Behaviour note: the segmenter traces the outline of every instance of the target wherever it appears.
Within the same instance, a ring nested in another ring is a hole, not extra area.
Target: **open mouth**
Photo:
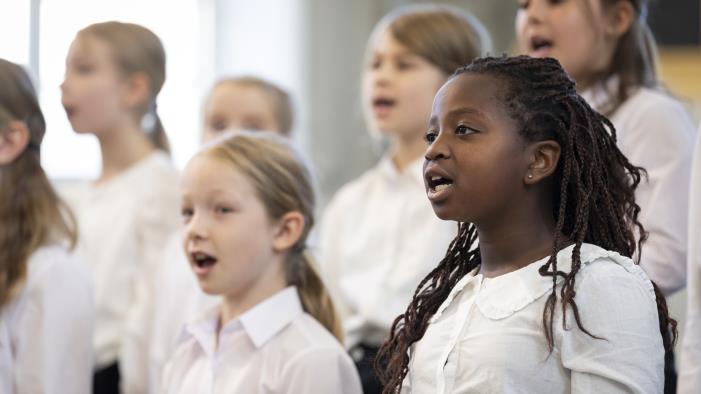
[[[396,101],[388,98],[381,97],[379,98],[375,98],[372,102],[372,106],[374,111],[382,114],[387,112],[396,105]]]
[[[453,185],[453,181],[451,179],[444,177],[435,175],[428,178],[429,191],[437,194],[447,189]]]
[[[531,40],[532,53],[536,55],[544,54],[552,48],[553,42],[550,40],[539,37],[533,37]]]
[[[191,259],[196,273],[200,274],[208,272],[217,262],[216,258],[208,254],[201,252],[192,252],[191,255]]]

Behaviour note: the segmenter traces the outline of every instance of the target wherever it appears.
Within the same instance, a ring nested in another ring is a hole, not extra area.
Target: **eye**
[[[464,135],[471,134],[476,132],[478,131],[474,129],[464,125],[458,125],[455,130],[455,133],[458,135]]]
[[[429,131],[425,134],[424,138],[428,145],[430,145],[434,142],[437,137],[437,133],[433,131]]]
[[[381,64],[381,63],[380,59],[376,58],[375,58],[370,62],[369,67],[370,69],[375,70],[379,68]]]
[[[75,69],[78,74],[88,74],[92,72],[93,71],[93,67],[91,65],[82,63],[84,64],[77,64],[75,67]]]
[[[246,121],[242,123],[242,128],[246,130],[254,131],[258,131],[263,130],[263,126],[261,121],[256,120],[252,120],[254,121]]]
[[[233,209],[230,208],[225,206],[218,206],[216,207],[215,208],[215,212],[218,214],[228,214],[233,212]]]
[[[413,63],[406,61],[398,61],[397,64],[397,69],[400,70],[408,70],[413,68],[414,67]]]
[[[183,223],[185,223],[189,222],[189,221],[193,215],[194,211],[192,208],[182,208],[181,211],[181,216]]]
[[[527,9],[530,3],[530,1],[528,0],[518,0],[517,3],[518,7],[521,9]]]
[[[209,123],[211,129],[215,131],[220,132],[226,130],[228,126],[227,122],[219,120],[214,120]]]

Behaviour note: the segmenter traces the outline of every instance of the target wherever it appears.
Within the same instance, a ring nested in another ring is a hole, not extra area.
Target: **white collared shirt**
[[[0,393],[87,394],[91,392],[93,365],[92,339],[94,319],[93,286],[91,273],[88,267],[71,255],[62,246],[45,246],[34,252],[29,259],[25,284],[13,300],[0,311]]]
[[[687,303],[686,327],[681,352],[681,362],[678,379],[678,394],[698,394],[701,389],[701,128],[697,137],[692,178],[689,218],[689,241]]]
[[[219,315],[219,308],[214,308],[201,319],[188,325],[178,348],[166,367],[163,384],[164,393],[194,394],[199,393],[217,394],[230,393],[288,393],[292,394],[332,393],[361,394],[360,382],[354,365],[337,340],[316,320],[304,312],[295,287],[287,287],[254,307],[221,328],[216,346]]]
[[[150,317],[140,313],[140,303],[151,302],[149,282],[167,237],[177,228],[179,220],[178,210],[177,173],[166,154],[160,151],[156,151],[116,176],[102,183],[86,185],[66,191],[66,201],[70,204],[77,216],[80,234],[77,253],[92,265],[95,279],[96,301],[96,321],[94,341],[97,368],[106,367],[119,359],[123,385],[122,389],[131,393],[132,381],[139,392],[145,388],[148,360],[146,352],[147,346],[143,320]]]
[[[547,257],[518,270],[493,278],[485,278],[480,274],[470,273],[459,281],[431,319],[423,338],[411,347],[409,371],[402,389],[403,393],[614,393],[620,392],[661,393],[664,381],[664,354],[653,287],[645,273],[629,259],[590,244],[583,244],[581,251],[582,266],[576,277],[576,301],[583,326],[593,334],[607,340],[593,339],[577,327],[570,307],[567,316],[567,330],[563,330],[560,298],[555,309],[554,330],[554,351],[549,355],[543,325],[544,306],[552,287],[552,278],[539,275],[538,269],[547,261]],[[572,245],[558,252],[558,270],[570,272]],[[558,295],[563,281],[559,278]]]
[[[619,148],[632,164],[645,168],[648,173],[648,181],[642,180],[636,192],[636,202],[641,208],[639,219],[650,236],[643,245],[640,265],[664,293],[668,295],[684,287],[686,282],[687,213],[693,144],[695,130],[690,118],[680,103],[662,92],[640,87],[610,117],[617,131]],[[601,86],[581,93],[583,97],[596,109],[605,108],[610,99]],[[613,78],[607,83],[611,86],[615,85],[617,79]]]
[[[343,318],[346,343],[349,348],[363,341],[371,345],[380,345],[388,335],[393,320],[406,310],[419,283],[443,258],[450,242],[457,235],[457,224],[437,219],[425,192],[422,167],[423,158],[412,163],[400,174],[389,157],[384,157],[378,165],[344,187],[336,194],[325,212],[321,229],[320,246],[320,266]]]

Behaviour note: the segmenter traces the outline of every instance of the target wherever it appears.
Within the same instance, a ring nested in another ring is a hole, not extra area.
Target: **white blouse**
[[[362,394],[360,382],[354,365],[337,340],[316,320],[304,312],[295,287],[287,287],[222,327],[216,345],[217,337],[219,309],[215,308],[198,320],[188,325],[178,348],[166,368],[164,375],[163,392],[171,394],[179,393],[184,394],[206,393],[211,394],[236,393],[321,393]]]
[[[681,349],[681,362],[678,379],[678,394],[698,394],[701,389],[701,137],[697,137],[692,178],[689,218],[689,246],[687,300],[687,310],[685,334]]]
[[[92,388],[93,359],[92,340],[94,317],[93,282],[89,268],[69,254],[61,246],[46,246],[35,251],[29,259],[26,281],[23,287],[13,300],[2,309],[0,316],[0,393],[7,394],[35,393],[52,394],[89,394]]]
[[[570,307],[566,319],[567,330],[563,328],[561,303],[556,305],[554,324],[554,350],[550,355],[543,327],[544,306],[552,287],[552,279],[539,274],[538,269],[547,261],[547,257],[518,270],[493,278],[485,278],[480,274],[470,273],[459,281],[431,319],[423,338],[411,347],[409,371],[402,389],[403,393],[613,393],[621,392],[661,393],[664,382],[664,353],[653,287],[645,273],[629,259],[590,244],[583,244],[581,251],[582,266],[576,277],[576,301],[583,326],[593,334],[604,339],[595,339],[582,332],[577,326]],[[558,270],[570,272],[572,245],[557,253]],[[558,295],[563,281],[559,278]]]
[[[334,197],[326,211],[322,223],[320,241],[320,266],[343,318],[346,344],[351,347],[361,342],[379,346],[385,339],[395,318],[406,310],[419,283],[443,258],[450,242],[457,234],[457,224],[437,219],[425,193],[422,168],[423,158],[417,160],[400,173],[389,157],[384,157],[378,165],[356,180],[344,186]]]
[[[66,199],[72,207],[78,219],[80,234],[78,252],[93,267],[96,295],[96,321],[94,341],[97,368],[103,368],[119,360],[123,391],[128,393],[146,391],[148,358],[146,353],[148,332],[144,330],[144,319],[150,319],[141,304],[152,303],[150,282],[165,242],[174,229],[178,228],[179,218],[178,175],[165,152],[156,151],[123,172],[105,182],[95,185],[91,184],[67,191]]]
[[[648,181],[642,181],[636,192],[636,202],[642,208],[639,218],[650,237],[643,245],[640,265],[664,293],[668,295],[684,287],[686,283],[687,212],[685,208],[689,202],[689,185],[695,128],[686,111],[678,101],[659,91],[642,88],[632,94],[610,118],[617,130],[619,148],[632,164],[645,168],[648,173]],[[604,89],[593,89],[582,93],[583,97],[596,109],[604,108],[610,100]],[[614,84],[616,80],[612,79],[609,83]]]

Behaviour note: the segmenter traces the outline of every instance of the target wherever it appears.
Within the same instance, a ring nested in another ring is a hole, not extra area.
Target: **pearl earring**
[[[533,179],[533,175],[529,173],[528,176],[527,174],[528,179]]]

